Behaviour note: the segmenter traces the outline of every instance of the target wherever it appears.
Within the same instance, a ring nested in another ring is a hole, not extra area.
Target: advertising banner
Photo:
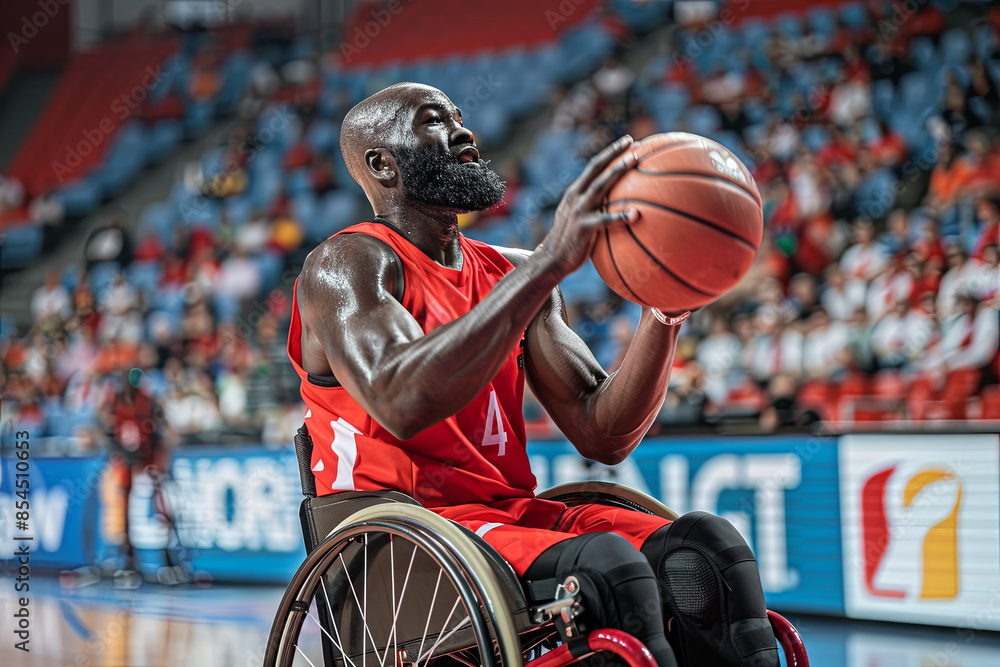
[[[916,435],[849,435],[841,438],[839,460],[843,526],[845,602],[848,617],[898,621],[1000,630],[1000,440],[997,435]]]
[[[107,460],[103,455],[79,458],[31,458],[28,470],[28,492],[25,499],[15,495],[16,457],[0,458],[0,536],[6,546],[15,544],[15,537],[32,537],[29,541],[32,567],[55,568],[74,567],[95,562],[101,555],[99,491]],[[28,501],[28,518],[23,525],[17,519],[17,501]],[[3,559],[9,562],[13,549],[4,548]]]
[[[722,515],[738,528],[756,554],[769,606],[791,610],[843,613],[843,602],[836,438],[772,437],[764,438],[652,438],[642,443],[625,462],[612,467],[585,462],[568,443],[529,443],[532,466],[542,489],[569,481],[603,479],[627,485],[654,496],[679,513],[702,510]]]
[[[157,499],[151,479],[141,475],[134,480],[130,509],[131,537],[144,562],[154,567],[163,564],[163,548],[181,547],[183,558],[189,560],[194,570],[206,572],[216,579],[261,582],[287,582],[306,556],[297,511],[302,498],[295,457],[291,452],[254,448],[205,448],[180,449],[173,458],[171,481],[164,487],[165,503]],[[165,505],[174,525],[166,521],[161,509]]]

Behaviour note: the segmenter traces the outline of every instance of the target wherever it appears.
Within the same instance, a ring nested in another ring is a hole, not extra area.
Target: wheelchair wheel
[[[311,552],[293,578],[282,599],[269,636],[264,659],[265,667],[304,665],[335,667],[423,667],[455,661],[485,667],[521,667],[523,660],[511,609],[492,569],[479,548],[459,527],[421,507],[393,503],[366,507],[348,518]]]

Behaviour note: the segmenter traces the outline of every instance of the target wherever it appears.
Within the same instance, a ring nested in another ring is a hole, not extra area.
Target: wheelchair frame
[[[613,629],[594,629],[582,636],[576,624],[580,595],[573,576],[558,584],[555,591],[538,593],[523,585],[507,562],[477,534],[420,506],[413,498],[398,492],[341,492],[317,498],[311,467],[312,442],[304,424],[294,439],[303,494],[299,515],[308,556],[292,579],[277,610],[265,651],[264,667],[290,666],[300,650],[297,642],[311,603],[315,599],[325,667],[364,667],[373,652],[381,667],[386,667],[392,641],[392,667],[427,667],[439,644],[448,650],[434,660],[448,659],[474,667],[477,661],[484,667],[561,667],[598,651],[613,652],[631,667],[657,667],[645,645],[627,633]],[[468,613],[468,629],[459,624],[446,633],[444,625],[426,654],[423,650],[439,589],[436,584],[419,648],[414,641],[397,638],[397,625],[411,572],[408,568],[397,607],[395,596],[394,538],[411,545],[410,569],[420,549],[422,565],[436,564],[452,584],[456,595],[453,614],[460,601]],[[571,505],[595,502],[675,519],[678,515],[654,498],[633,489],[606,482],[585,482],[560,485],[537,495]],[[391,616],[391,629],[381,653],[368,624],[368,568],[380,562],[378,586],[390,581],[393,596],[389,613],[381,611],[384,631]],[[770,610],[767,614],[790,667],[808,667],[808,658],[800,636],[789,622]],[[358,596],[348,562],[353,565],[363,552],[364,606]],[[360,612],[363,627],[360,633],[346,619]],[[328,591],[335,588],[336,581],[344,600],[332,602]],[[344,573],[331,579],[330,571],[339,561]],[[343,582],[350,586],[356,608],[351,608]],[[386,544],[392,564],[391,574],[386,572]],[[370,563],[369,544],[376,556]],[[360,653],[356,643],[358,633],[361,639]],[[339,604],[340,618],[333,619]],[[467,653],[474,649],[479,660]]]

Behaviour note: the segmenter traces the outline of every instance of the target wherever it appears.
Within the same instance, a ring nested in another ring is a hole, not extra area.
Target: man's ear
[[[367,169],[372,176],[378,183],[384,187],[391,188],[395,187],[399,178],[399,172],[397,164],[392,154],[386,148],[374,148],[366,151],[364,158]]]

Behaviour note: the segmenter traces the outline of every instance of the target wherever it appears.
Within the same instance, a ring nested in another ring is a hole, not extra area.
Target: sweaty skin
[[[316,375],[334,375],[366,412],[396,437],[404,440],[459,411],[487,385],[526,331],[526,377],[543,406],[583,457],[606,463],[620,462],[635,448],[653,420],[665,396],[679,327],[663,325],[644,307],[638,330],[618,371],[610,375],[603,370],[583,341],[569,328],[557,284],[586,261],[599,233],[607,226],[633,223],[639,215],[634,210],[612,213],[601,211],[607,190],[637,162],[627,135],[594,157],[565,194],[556,211],[553,228],[535,252],[498,248],[515,267],[468,313],[426,335],[400,302],[404,278],[398,257],[384,242],[362,233],[336,236],[319,245],[306,259],[298,284],[303,369]],[[383,91],[360,113],[345,120],[341,143],[347,167],[366,193],[377,216],[389,222],[432,260],[452,269],[463,266],[456,217],[463,210],[424,204],[406,197],[392,146],[460,154],[475,146],[474,134],[463,126],[460,110],[439,90],[419,84],[398,84]],[[485,169],[477,160],[461,165],[467,169]]]

